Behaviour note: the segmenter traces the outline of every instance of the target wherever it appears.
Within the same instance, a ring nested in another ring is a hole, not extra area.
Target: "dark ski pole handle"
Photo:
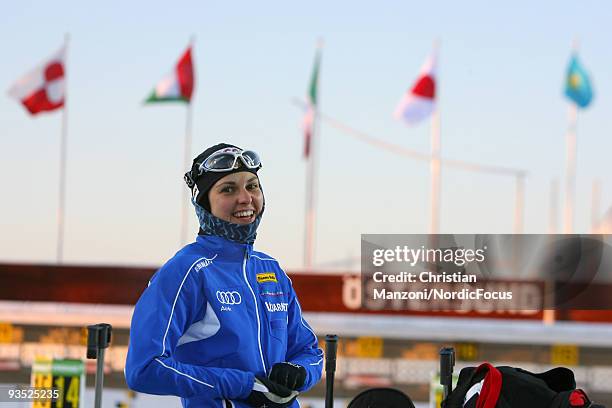
[[[447,400],[446,399],[452,390],[452,379],[453,371],[455,363],[455,358],[454,349],[451,347],[447,348],[442,348],[440,351],[440,383],[443,387],[443,400]]]
[[[94,408],[100,408],[102,405],[102,399],[104,372],[103,370],[104,366],[105,349],[109,347],[111,340],[112,326],[109,324],[101,323],[99,324],[87,326],[88,333],[87,348],[87,359],[96,359],[95,393]]]
[[[326,335],[325,341],[326,345],[325,356],[326,385],[325,408],[333,408],[333,396],[334,380],[336,368],[336,360],[338,335]]]

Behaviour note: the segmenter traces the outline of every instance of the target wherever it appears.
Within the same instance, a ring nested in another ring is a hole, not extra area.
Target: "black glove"
[[[269,375],[269,379],[277,383],[293,390],[297,390],[303,386],[306,379],[306,369],[300,365],[289,362],[282,362],[274,365]]]
[[[278,384],[264,377],[256,377],[254,382],[253,389],[247,398],[247,403],[256,408],[264,407],[277,408],[282,408],[286,407],[293,402],[299,393],[297,391],[293,391],[286,387]]]

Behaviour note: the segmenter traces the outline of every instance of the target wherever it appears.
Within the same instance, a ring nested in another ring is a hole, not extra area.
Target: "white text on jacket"
[[[266,307],[269,312],[287,312],[288,308],[288,303],[283,302],[281,303],[275,303],[265,302]]]

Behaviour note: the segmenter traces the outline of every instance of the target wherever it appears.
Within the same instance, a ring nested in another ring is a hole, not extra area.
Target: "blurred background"
[[[2,5],[0,82],[7,92],[0,99],[0,292],[0,384],[29,384],[35,357],[82,358],[84,326],[102,321],[113,324],[115,337],[107,356],[105,406],[178,406],[178,399],[128,394],[122,375],[132,307],[153,272],[196,234],[197,227],[182,178],[193,157],[210,145],[224,141],[257,151],[262,158],[261,180],[267,201],[255,248],[277,257],[293,280],[309,320],[319,336],[334,330],[341,336],[337,393],[340,405],[364,388],[380,385],[400,387],[424,407],[438,398],[431,386],[441,345],[455,345],[460,362],[470,365],[485,360],[539,370],[555,364],[574,367],[580,384],[600,401],[612,403],[612,317],[608,311],[566,313],[547,320],[544,315],[498,316],[364,312],[359,305],[360,234],[465,233],[606,233],[612,226],[612,188],[608,162],[611,149],[612,53],[608,45],[610,5],[603,1],[517,2],[493,5],[487,1],[447,2],[312,2],[291,4],[282,2],[228,4],[219,2],[108,2],[101,4],[22,2]],[[63,104],[50,111],[30,115],[15,92],[28,81],[18,81],[39,64],[48,64],[63,45]],[[144,103],[174,68],[190,46],[194,83],[189,98],[164,104]],[[407,94],[422,98],[418,84],[427,75],[435,85],[431,113],[411,125],[392,116]],[[310,155],[304,155],[309,108],[313,113]],[[83,368],[90,400],[94,368],[90,360]],[[322,386],[306,396],[305,404],[321,405]],[[584,107],[576,94],[565,95],[568,87],[592,94]],[[570,71],[572,55],[579,59],[578,69]],[[435,69],[428,71],[426,62],[434,55]]]

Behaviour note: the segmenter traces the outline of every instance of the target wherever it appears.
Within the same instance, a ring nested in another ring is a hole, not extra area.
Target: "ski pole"
[[[104,367],[104,359],[105,349],[109,346],[111,339],[112,326],[110,324],[100,323],[101,324],[91,325],[87,327],[88,331],[87,350],[87,359],[97,359],[97,365],[95,381],[95,399],[94,408],[100,408],[101,406],[103,385]]]
[[[325,361],[326,381],[326,385],[325,408],[333,408],[333,397],[334,379],[336,367],[336,360],[338,335],[326,335],[325,342],[326,342]]]
[[[455,363],[455,359],[454,348],[451,347],[447,348],[446,347],[441,349],[439,353],[440,357],[440,383],[443,387],[443,400],[447,400],[446,399],[452,390],[452,379],[453,371]]]

